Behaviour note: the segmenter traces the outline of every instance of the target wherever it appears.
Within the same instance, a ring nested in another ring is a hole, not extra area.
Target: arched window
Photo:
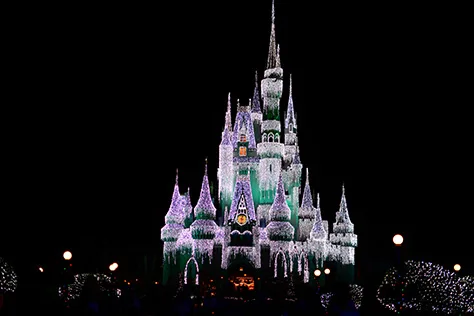
[[[240,137],[240,142],[246,142],[246,135],[245,134],[241,134]]]
[[[267,142],[267,134],[264,133],[262,137],[263,142]]]
[[[293,132],[293,125],[291,122],[289,125],[289,131],[292,132]]]
[[[268,138],[268,142],[273,142],[274,141],[274,137],[273,133],[269,133]]]
[[[279,134],[275,134],[275,142],[279,142]]]

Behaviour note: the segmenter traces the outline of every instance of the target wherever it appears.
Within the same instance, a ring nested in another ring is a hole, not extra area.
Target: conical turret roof
[[[342,187],[342,193],[339,211],[337,212],[336,213],[336,221],[333,226],[334,229],[333,229],[335,233],[353,233],[354,229],[354,225],[352,223],[350,219],[346,200],[344,184]]]
[[[207,171],[207,160],[206,158],[205,170],[199,199],[194,209],[195,213],[196,219],[210,219],[214,220],[216,215],[216,209],[213,204],[210,192],[208,176]]]
[[[178,179],[178,169],[176,169],[176,176],[174,189],[170,206],[168,211],[165,217],[165,223],[168,224],[181,224],[184,222],[185,214],[184,209],[181,202],[181,197],[179,192]]]
[[[317,195],[317,205],[315,213],[315,221],[312,229],[310,233],[310,238],[312,239],[319,240],[323,240],[327,239],[327,233],[328,233],[325,228],[323,223],[321,214],[320,203],[319,192]]]
[[[270,221],[290,221],[291,211],[288,205],[286,200],[284,187],[282,178],[282,174],[280,173],[277,186],[275,197],[274,201],[270,209]]]

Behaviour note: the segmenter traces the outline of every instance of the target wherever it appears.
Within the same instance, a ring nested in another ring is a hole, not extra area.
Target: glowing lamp
[[[454,266],[454,270],[457,272],[460,271],[461,267],[459,264],[455,264]]]
[[[115,263],[113,263],[109,266],[109,270],[113,272],[114,271],[118,268],[118,264],[114,262]]]
[[[314,272],[314,275],[317,277],[321,275],[321,271],[318,269],[317,268]]]
[[[330,269],[328,268],[327,267],[324,271],[325,274],[330,274]]]
[[[39,267],[39,270],[41,273],[45,271],[44,270],[42,267]]]
[[[403,242],[403,238],[402,235],[398,234],[397,234],[392,238],[393,242],[396,246],[400,246]]]
[[[66,260],[70,260],[72,257],[72,253],[69,251],[65,251],[63,254],[63,258]]]

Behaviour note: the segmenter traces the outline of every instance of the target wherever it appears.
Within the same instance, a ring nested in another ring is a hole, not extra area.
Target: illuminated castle
[[[163,260],[163,280],[165,284],[171,279],[197,284],[206,279],[221,279],[225,276],[240,272],[259,278],[301,278],[302,282],[314,282],[313,272],[317,269],[331,268],[340,280],[352,283],[354,276],[354,259],[357,237],[354,233],[354,226],[350,220],[343,187],[340,206],[330,233],[328,221],[322,219],[318,194],[315,208],[311,193],[307,168],[301,202],[302,176],[303,166],[299,158],[298,130],[292,96],[291,79],[288,106],[282,127],[280,116],[280,103],[283,87],[283,70],[280,63],[279,48],[275,40],[274,7],[272,5],[272,24],[267,66],[259,89],[258,74],[256,78],[254,94],[248,105],[237,104],[237,114],[232,125],[230,94],[229,95],[222,138],[219,148],[219,164],[217,172],[218,186],[218,196],[214,205],[209,186],[206,163],[199,200],[193,209],[188,191],[180,195],[177,174],[172,200],[160,235],[164,243]]]

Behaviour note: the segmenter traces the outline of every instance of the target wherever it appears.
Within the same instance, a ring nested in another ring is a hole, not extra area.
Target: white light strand
[[[287,259],[284,252],[283,253],[282,249],[279,249],[275,256],[274,263],[274,277],[277,278],[278,266],[278,258],[280,254],[284,270],[284,278],[286,278],[288,276],[287,271]]]
[[[18,282],[17,279],[17,275],[12,266],[7,263],[4,259],[0,257],[0,293],[13,292],[15,292],[17,287]]]
[[[405,262],[400,268],[393,267],[389,269],[377,291],[377,298],[382,305],[391,310],[399,312],[405,309],[412,309],[420,311],[427,311],[448,314],[456,314],[472,312],[474,307],[474,278],[470,277],[461,278],[455,273],[446,269],[440,265],[429,262],[417,261],[410,260]]]
[[[198,263],[194,257],[192,257],[194,256],[190,257],[186,263],[184,271],[184,284],[187,284],[188,266],[191,261],[194,265],[196,270],[195,283],[197,285],[199,285],[199,267]]]
[[[58,293],[61,299],[66,303],[79,298],[87,281],[92,282],[97,282],[100,291],[106,293],[110,296],[117,298],[121,296],[121,290],[115,286],[113,282],[111,277],[107,275],[99,273],[82,273],[74,276],[74,283],[66,285],[59,287]]]

